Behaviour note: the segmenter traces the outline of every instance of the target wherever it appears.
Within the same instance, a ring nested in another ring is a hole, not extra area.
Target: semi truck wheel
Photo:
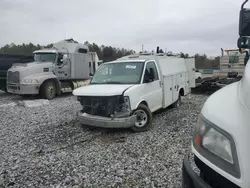
[[[152,122],[152,114],[147,106],[143,104],[140,104],[136,110],[135,109],[134,115],[136,115],[137,119],[134,125],[131,127],[132,131],[137,132],[143,132],[149,130],[150,126],[151,128]]]
[[[56,84],[52,81],[49,81],[45,82],[42,86],[40,93],[42,98],[50,100],[54,99],[56,95]]]

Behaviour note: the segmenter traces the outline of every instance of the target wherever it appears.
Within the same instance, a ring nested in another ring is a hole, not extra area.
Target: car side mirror
[[[245,0],[245,1],[241,6],[241,8],[239,18],[239,35],[240,37],[245,36],[250,36],[250,9],[248,9],[244,8],[244,6],[248,1],[249,0]]]

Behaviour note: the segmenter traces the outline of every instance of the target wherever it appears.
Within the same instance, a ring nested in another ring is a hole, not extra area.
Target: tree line
[[[114,60],[121,57],[135,53],[135,51],[130,49],[111,47],[113,46],[98,45],[94,43],[90,43],[87,41],[83,44],[86,44],[91,52],[96,52],[99,58],[105,62]],[[28,55],[32,55],[33,51],[38,50],[44,48],[49,48],[53,46],[53,44],[49,44],[44,46],[38,44],[36,45],[32,43],[26,44],[17,44],[11,43],[13,44],[8,44],[0,48],[0,53],[5,54],[9,54]],[[219,68],[219,64],[220,58],[219,56],[214,58],[215,59],[209,59],[206,54],[195,54],[194,56],[190,56],[190,55],[186,53],[181,52],[179,53],[182,58],[195,58],[195,64],[197,69],[217,69]],[[161,48],[158,52],[163,53],[163,51]]]
[[[129,49],[121,48],[116,48],[111,46],[107,46],[103,45],[99,46],[97,44],[93,43],[92,44],[87,41],[83,44],[86,44],[91,52],[96,52],[99,58],[105,62],[114,60],[121,57],[134,53],[134,51]],[[24,55],[32,55],[33,51],[38,50],[44,48],[49,48],[53,46],[53,44],[49,44],[44,46],[38,44],[36,45],[32,44],[34,43],[24,44],[19,44],[17,45],[13,43],[12,44],[8,44],[0,48],[0,53],[4,54],[8,54],[15,55],[13,54]]]

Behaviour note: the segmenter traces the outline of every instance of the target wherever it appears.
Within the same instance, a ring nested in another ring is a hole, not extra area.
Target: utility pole
[[[142,45],[142,52],[144,52],[144,45]]]

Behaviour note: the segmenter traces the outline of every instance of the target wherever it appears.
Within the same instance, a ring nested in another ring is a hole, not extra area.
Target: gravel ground
[[[201,108],[207,97],[203,95],[191,95],[183,99],[183,104],[177,109],[168,109],[155,114],[153,120],[153,127],[150,131],[142,133],[133,133],[128,130],[113,130],[101,129],[91,130],[85,127],[81,127],[77,121],[76,114],[81,108],[80,104],[76,101],[74,96],[67,95],[53,100],[50,105],[30,108],[19,106],[2,106],[5,104],[16,102],[23,99],[17,96],[11,96],[0,92],[0,187],[10,186],[17,187],[113,187],[181,187],[181,168],[184,155],[190,151],[190,140],[193,130],[193,126],[196,121]]]

